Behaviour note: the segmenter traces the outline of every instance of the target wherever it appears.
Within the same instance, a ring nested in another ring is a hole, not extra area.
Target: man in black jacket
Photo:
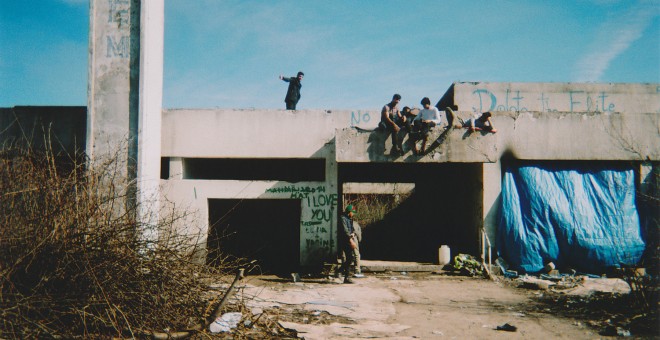
[[[287,93],[285,98],[286,108],[288,110],[295,110],[297,103],[301,97],[300,90],[302,86],[301,82],[305,74],[301,71],[297,73],[297,77],[286,77],[286,78],[281,75],[278,77],[282,80],[289,83]]]

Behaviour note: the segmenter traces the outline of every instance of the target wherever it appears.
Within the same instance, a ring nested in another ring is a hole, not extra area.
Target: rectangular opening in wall
[[[170,175],[169,173],[170,167],[169,168],[170,158],[168,157],[161,157],[160,168],[160,179],[168,179]]]
[[[241,259],[245,262],[256,260],[257,272],[278,274],[295,272],[299,265],[301,202],[295,199],[209,199],[209,209],[208,262],[213,265],[220,265],[222,260],[232,260]]]
[[[352,203],[358,211],[354,218],[362,228],[362,240],[360,244],[360,252],[363,260],[409,261],[427,263],[438,263],[438,250],[441,245],[448,245],[453,253],[479,254],[479,232],[483,219],[483,172],[481,163],[419,164],[414,163],[401,165],[383,164],[362,164],[340,163],[338,169],[344,206]]]
[[[295,182],[304,181],[325,181],[325,159],[263,159],[207,158],[183,158],[184,179],[225,180],[254,180]]]

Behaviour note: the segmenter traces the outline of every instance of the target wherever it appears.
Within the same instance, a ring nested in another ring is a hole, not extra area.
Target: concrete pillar
[[[483,215],[484,219],[483,223],[483,227],[487,235],[493,250],[492,257],[496,256],[494,251],[496,246],[496,236],[498,224],[498,215],[501,198],[501,180],[502,182],[501,165],[500,161],[495,163],[483,163]]]
[[[171,157],[169,163],[169,178],[170,180],[174,179],[181,180],[183,179],[183,158],[179,157]]]
[[[145,227],[145,238],[156,241],[157,235],[152,227],[158,224],[158,213],[160,209],[160,192],[159,188],[160,174],[161,140],[163,71],[164,35],[164,0],[141,0],[140,59],[139,103],[137,169],[137,199],[139,203],[139,219]]]
[[[127,180],[124,189],[128,192],[127,205],[138,204],[138,218],[144,225],[151,226],[158,222],[160,165],[163,65],[164,0],[100,0],[90,2],[90,18],[87,151],[94,166],[116,157],[118,167],[115,178]],[[123,183],[112,183],[119,187]]]
[[[90,1],[89,61],[87,143],[86,152],[96,164],[114,156],[114,154],[121,150],[118,155],[121,175],[134,179],[136,176],[135,165],[137,150],[138,106],[139,102],[140,20],[140,0],[109,0],[107,1]]]

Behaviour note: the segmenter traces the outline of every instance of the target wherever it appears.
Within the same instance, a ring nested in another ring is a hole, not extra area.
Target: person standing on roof
[[[289,110],[295,110],[298,102],[301,96],[300,91],[302,86],[301,82],[304,77],[304,73],[301,71],[298,72],[296,77],[284,77],[281,75],[278,77],[282,80],[289,83],[287,93],[285,97],[286,109]]]
[[[425,97],[420,101],[424,108],[419,112],[413,123],[414,128],[418,131],[419,135],[422,139],[422,147],[421,152],[422,154],[426,152],[426,147],[428,140],[430,129],[441,123],[441,116],[439,110],[435,107],[431,107],[431,103],[429,97]],[[414,154],[419,154],[416,143],[414,143],[413,150]]]

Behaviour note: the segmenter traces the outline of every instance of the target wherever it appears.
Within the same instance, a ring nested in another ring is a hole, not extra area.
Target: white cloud
[[[580,82],[591,81],[599,81],[604,73],[608,68],[611,62],[626,51],[631,45],[634,42],[643,36],[644,32],[650,25],[653,19],[658,16],[658,8],[654,1],[640,1],[637,5],[632,7],[626,12],[619,15],[613,16],[607,21],[602,24],[598,31],[599,32],[593,43],[589,47],[588,53],[576,63],[576,81]]]

